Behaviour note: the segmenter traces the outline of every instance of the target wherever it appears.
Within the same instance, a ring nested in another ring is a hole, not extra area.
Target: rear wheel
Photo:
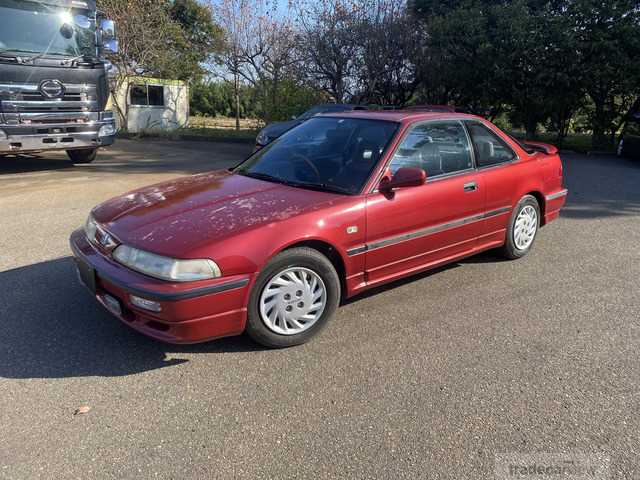
[[[265,346],[281,348],[305,343],[322,330],[336,309],[340,298],[340,281],[335,269],[329,260],[318,251],[308,248],[295,248],[282,252],[272,259],[260,274],[251,292],[248,308],[247,332],[252,339]]]
[[[68,150],[67,154],[71,160],[75,164],[86,164],[90,163],[94,161],[97,155],[97,149],[82,149],[78,150]]]
[[[512,214],[507,231],[507,237],[506,242],[503,248],[503,254],[510,259],[517,259],[523,257],[531,250],[541,223],[541,218],[540,207],[536,198],[531,195],[525,195],[518,203]]]

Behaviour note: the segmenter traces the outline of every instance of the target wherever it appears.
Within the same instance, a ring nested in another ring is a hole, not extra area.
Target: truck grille
[[[45,97],[40,93],[38,84],[0,84],[0,111],[7,113],[36,113],[59,112],[86,112],[98,110],[97,89],[95,85],[73,84],[66,84],[64,97],[51,99]]]

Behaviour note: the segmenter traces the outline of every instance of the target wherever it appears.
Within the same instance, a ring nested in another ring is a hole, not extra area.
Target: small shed
[[[186,126],[189,118],[189,95],[188,86],[185,81],[133,76],[125,79],[118,84],[116,103],[125,118],[127,131],[134,133],[153,130],[174,130]],[[118,119],[118,127],[122,128],[120,116],[115,115]]]

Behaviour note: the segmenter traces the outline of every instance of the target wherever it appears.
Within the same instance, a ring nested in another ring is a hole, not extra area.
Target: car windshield
[[[277,140],[260,150],[235,169],[235,173],[261,179],[300,187],[330,191],[347,194],[356,194],[361,190],[392,139],[398,127],[397,123],[385,121],[349,118],[315,117],[288,132]]]
[[[64,8],[32,1],[0,0],[0,52],[77,56],[83,55],[95,56],[95,21],[87,10]]]

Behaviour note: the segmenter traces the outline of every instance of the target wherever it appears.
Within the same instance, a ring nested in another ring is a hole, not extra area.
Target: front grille
[[[50,99],[42,95],[37,84],[0,84],[0,106],[2,111],[8,113],[36,113],[59,112],[84,112],[95,111],[98,107],[97,89],[95,85],[71,84],[65,85],[65,95],[60,98]]]

